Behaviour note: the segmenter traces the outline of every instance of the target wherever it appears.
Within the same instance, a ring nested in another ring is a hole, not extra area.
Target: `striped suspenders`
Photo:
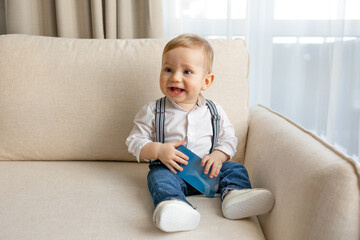
[[[164,127],[165,121],[165,105],[166,97],[165,97],[158,99],[156,102],[155,125],[156,135],[156,142],[160,142],[164,143],[165,141]],[[210,111],[212,118],[212,130],[213,128],[212,146],[210,152],[210,153],[213,152],[217,142],[218,141],[220,125],[220,116],[214,103],[210,100],[206,99],[206,104]]]
[[[155,124],[156,136],[156,140],[154,141],[164,143],[165,141],[164,129],[165,119],[165,105],[166,97],[165,97],[158,99],[156,102]]]
[[[220,127],[220,116],[214,103],[210,100],[206,99],[206,103],[208,108],[209,108],[212,118],[213,137],[212,138],[212,146],[210,152],[211,153],[214,151],[216,144],[218,140]]]

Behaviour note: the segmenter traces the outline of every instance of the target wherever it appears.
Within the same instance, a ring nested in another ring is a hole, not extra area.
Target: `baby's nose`
[[[171,80],[175,82],[177,82],[181,81],[181,74],[178,72],[174,72],[174,74],[172,76]]]

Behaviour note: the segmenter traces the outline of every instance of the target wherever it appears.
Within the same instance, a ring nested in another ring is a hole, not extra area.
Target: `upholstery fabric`
[[[21,239],[25,240],[88,239],[182,239],[214,239],[214,235],[219,239],[239,239],[258,240],[265,239],[256,217],[234,221],[225,219],[222,214],[219,196],[209,199],[203,196],[193,196],[188,198],[201,214],[201,223],[195,231],[175,233],[165,233],[157,229],[152,222],[154,207],[147,188],[146,177],[149,165],[142,163],[69,161],[63,162],[57,161],[47,162],[27,161],[23,162],[13,161],[1,161],[0,166],[0,239],[13,240]]]
[[[134,161],[134,157],[128,153],[125,141],[132,128],[135,114],[146,103],[162,96],[159,85],[159,77],[161,66],[161,56],[166,40],[114,40],[72,39],[21,35],[5,35],[0,37],[0,160],[121,160]],[[217,102],[224,108],[234,126],[239,142],[234,161],[243,162],[249,115],[248,100],[248,53],[242,40],[219,40],[210,40],[215,52],[214,67],[215,81],[209,90],[204,92],[204,96]]]
[[[254,187],[264,187],[270,189],[275,196],[276,202],[271,214],[258,217],[266,239],[284,240],[289,239],[295,240],[306,239],[348,239],[359,239],[360,235],[360,167],[356,161],[338,151],[311,133],[290,120],[273,111],[262,106],[252,108],[246,152],[245,165],[249,172],[250,179]]]

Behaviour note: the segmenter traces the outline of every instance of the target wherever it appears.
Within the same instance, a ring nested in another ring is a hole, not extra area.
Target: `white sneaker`
[[[240,219],[252,216],[260,215],[264,214],[268,212],[273,208],[275,200],[273,194],[269,190],[265,189],[244,189],[242,190],[232,190],[225,198],[222,203],[222,211],[224,216],[229,219]]]
[[[186,231],[193,230],[197,228],[200,222],[200,213],[188,204],[182,201],[178,200],[170,200],[168,201],[164,201],[158,204],[154,212],[153,216],[153,220],[156,226],[163,231],[168,232]]]

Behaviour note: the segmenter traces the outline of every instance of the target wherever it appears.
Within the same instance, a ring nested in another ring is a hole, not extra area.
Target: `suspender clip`
[[[212,115],[212,119],[215,121],[219,121],[221,119],[220,115],[216,115],[218,114],[214,115],[216,114]]]

